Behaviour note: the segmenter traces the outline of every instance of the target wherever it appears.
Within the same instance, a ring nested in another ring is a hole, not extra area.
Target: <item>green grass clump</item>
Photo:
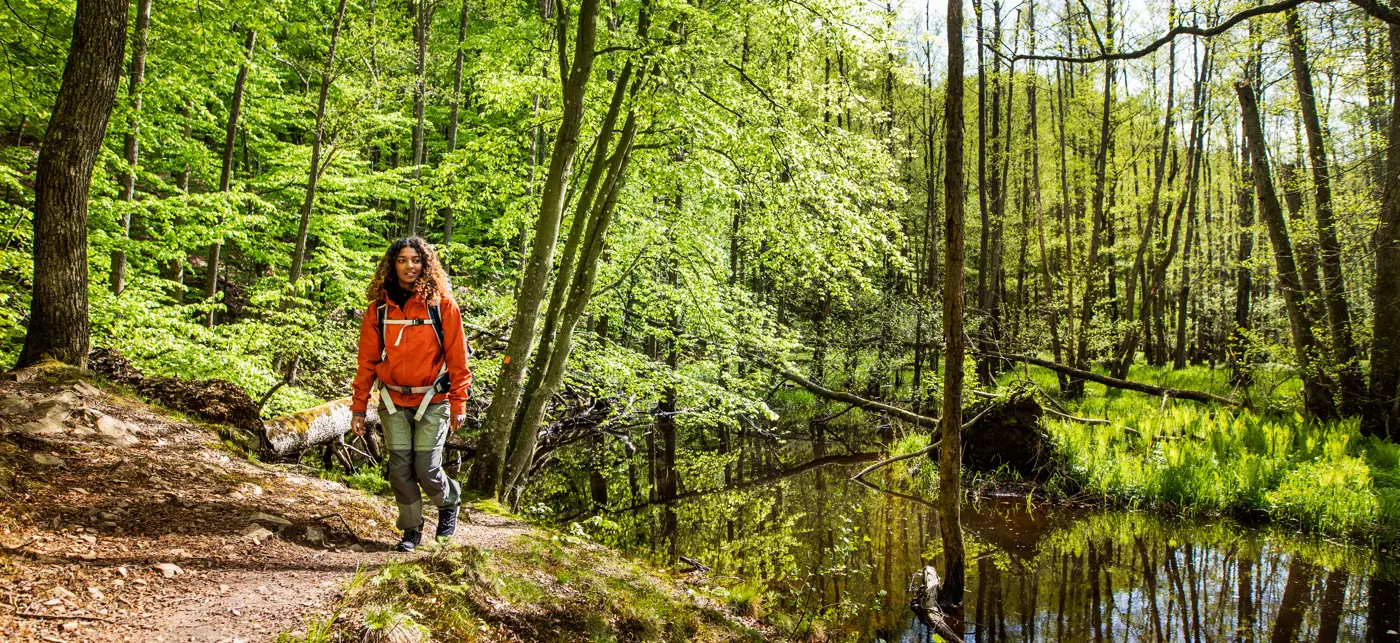
[[[1400,538],[1400,446],[1361,435],[1358,419],[1319,423],[1283,409],[1293,385],[1280,375],[1266,385],[1256,384],[1255,401],[1268,400],[1263,412],[1187,402],[1172,402],[1131,392],[1109,390],[1090,382],[1084,398],[1066,404],[1075,416],[1109,419],[1110,425],[1091,425],[1046,415],[1044,424],[1065,457],[1064,485],[1113,503],[1136,507],[1164,507],[1186,514],[1227,514],[1279,520],[1316,533],[1388,541]],[[1229,388],[1226,372],[1196,367],[1176,371],[1149,367],[1134,367],[1131,380],[1239,396]],[[1034,368],[1030,378],[1048,391],[1056,386],[1054,375]]]
[[[556,641],[763,641],[761,634],[745,626],[719,604],[707,602],[669,578],[621,558],[610,551],[569,537],[536,532],[520,538],[513,546],[489,552],[449,543],[432,543],[422,548],[426,555],[393,559],[377,572],[364,575],[347,589],[339,609],[357,617],[337,619],[328,633],[323,622],[308,623],[307,634],[286,640],[353,641],[427,640],[471,642],[505,640]]]

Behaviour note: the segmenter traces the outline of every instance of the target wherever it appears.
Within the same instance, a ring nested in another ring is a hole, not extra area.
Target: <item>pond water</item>
[[[1248,528],[1228,520],[1194,520],[1143,512],[1074,510],[1013,500],[981,499],[962,508],[968,559],[962,626],[965,641],[1105,641],[1256,642],[1313,641],[1400,642],[1400,558],[1389,550],[1321,540],[1278,528]],[[769,618],[784,628],[830,640],[933,641],[932,634],[914,618],[909,603],[911,577],[927,563],[942,569],[937,510],[919,502],[872,491],[848,480],[856,469],[849,465],[823,467],[756,485],[761,475],[736,490],[689,496],[672,504],[612,515],[613,524],[590,528],[600,540],[648,554],[658,560],[689,559],[711,567],[710,575],[724,582],[763,587],[755,601],[740,586],[731,600],[783,615]]]

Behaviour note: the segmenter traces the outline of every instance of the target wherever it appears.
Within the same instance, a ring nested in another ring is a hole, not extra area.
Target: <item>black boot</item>
[[[419,528],[408,529],[404,531],[401,541],[397,544],[396,549],[402,552],[413,552],[420,543],[422,534],[421,524]]]
[[[440,538],[445,537],[449,537],[455,534],[459,505],[444,506],[439,508],[436,532],[436,536]]]

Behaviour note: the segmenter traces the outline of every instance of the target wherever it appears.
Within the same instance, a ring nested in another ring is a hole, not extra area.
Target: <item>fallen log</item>
[[[315,407],[276,417],[263,422],[263,438],[267,441],[263,448],[276,456],[289,456],[310,447],[334,442],[349,432],[353,414],[350,409],[351,398],[347,397],[331,401]],[[378,424],[377,408],[371,404],[366,411],[366,421],[367,431],[373,430],[373,425]]]
[[[749,356],[757,363],[769,369],[818,396],[830,400],[850,404],[868,411],[885,414],[907,422],[931,429],[939,429],[939,418],[914,413],[910,411],[857,396],[850,393],[828,389],[808,380],[802,376],[765,359],[753,355]]]
[[[947,616],[937,602],[937,597],[941,583],[935,568],[927,566],[920,572],[915,572],[911,580],[910,605],[912,610],[922,623],[947,641],[963,641],[964,637],[949,625]]]
[[[1203,402],[1214,402],[1234,406],[1240,406],[1242,402],[1202,391],[1155,386],[1144,383],[1114,378],[1036,358],[1017,354],[999,353],[989,353],[986,355],[1012,361],[1017,361],[1046,368],[1073,377],[1106,385],[1110,387],[1139,392],[1152,395]]]

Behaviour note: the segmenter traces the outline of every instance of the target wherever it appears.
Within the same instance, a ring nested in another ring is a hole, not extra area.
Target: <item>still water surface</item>
[[[1244,642],[1337,641],[1400,642],[1400,557],[1392,551],[1328,541],[1276,528],[1248,528],[1228,520],[1193,520],[1144,512],[1076,510],[1004,500],[982,500],[965,506],[962,514],[969,555],[962,628],[967,642],[1024,641],[1102,642],[1115,641]],[[826,640],[934,641],[909,609],[909,581],[926,563],[942,568],[936,511],[921,504],[875,492],[848,481],[855,469],[829,467],[734,491],[704,495],[675,503],[671,521],[664,506],[621,516],[611,544],[650,551],[661,561],[671,555],[688,557],[713,567],[710,575],[732,581],[762,579],[768,608],[794,615],[781,623],[798,632],[816,632]]]

